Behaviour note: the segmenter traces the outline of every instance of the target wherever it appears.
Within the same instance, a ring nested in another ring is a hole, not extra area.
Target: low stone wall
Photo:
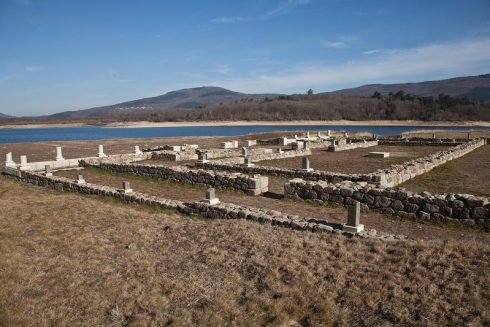
[[[249,151],[249,157],[252,162],[255,162],[267,160],[285,159],[288,158],[299,157],[311,155],[311,149],[286,150],[281,152],[272,152],[272,149],[263,149],[266,150],[271,150],[269,151]],[[244,164],[245,160],[241,155],[240,157],[227,158],[218,160],[215,160],[211,163],[216,164]]]
[[[181,213],[201,216],[216,219],[244,219],[294,229],[316,232],[332,232],[338,234],[344,234],[341,229],[341,225],[306,218],[294,215],[289,215],[276,211],[244,206],[228,203],[222,203],[211,205],[201,202],[185,202],[157,197],[144,194],[138,192],[124,193],[117,189],[112,187],[99,185],[90,183],[78,184],[67,178],[54,176],[52,177],[47,177],[37,173],[27,172],[22,172],[16,169],[10,168],[4,168],[3,175],[37,186],[55,189],[59,191],[74,192],[83,194],[110,197],[126,203],[142,204],[165,209],[175,210]],[[395,240],[394,236],[387,234],[377,234],[366,231],[359,233],[362,237],[367,237],[388,240]]]
[[[81,161],[79,166],[88,167],[92,167],[99,168],[119,173],[130,173],[141,176],[145,176],[156,179],[160,179],[173,180],[193,184],[202,184],[225,189],[234,189],[242,191],[250,195],[257,195],[268,191],[268,177],[264,176],[252,176],[241,174],[231,174],[200,170],[194,170],[180,166],[169,167],[157,165],[129,164],[109,164],[103,163],[97,164]]]
[[[374,182],[374,179],[379,179],[379,177],[368,174],[346,174],[323,171],[307,171],[300,169],[290,169],[274,167],[260,166],[255,166],[249,167],[233,164],[224,164],[212,162],[202,163],[197,162],[196,166],[200,168],[222,171],[239,172],[250,174],[261,174],[265,175],[278,176],[302,178],[306,180],[317,181],[327,181],[336,183],[344,180],[357,181],[369,181]]]
[[[104,157],[93,157],[79,158],[59,160],[59,161],[54,160],[50,161],[32,162],[28,162],[29,169],[27,170],[34,171],[44,171],[46,165],[50,165],[52,170],[72,168],[80,167],[79,166],[80,161],[88,161],[96,163],[126,163],[139,161],[146,160],[151,158],[151,154],[145,153],[141,154],[123,154],[111,155]],[[20,165],[16,165],[16,167],[20,167]]]
[[[490,227],[490,204],[488,198],[474,196],[466,194],[450,194],[432,195],[427,192],[416,194],[403,189],[381,188],[365,183],[344,182],[336,184],[324,182],[308,182],[301,179],[293,179],[284,185],[284,198],[307,200],[322,202],[331,201],[350,206],[354,201],[358,201],[370,208],[408,218],[420,218],[426,220],[447,220],[456,221],[464,224]]]
[[[439,166],[447,162],[460,157],[486,144],[486,139],[477,139],[461,144],[444,151],[442,151],[409,161],[399,165],[393,165],[387,169],[378,170],[373,173],[373,180],[383,186],[388,187],[393,187],[419,175],[426,173],[438,166]]]
[[[349,144],[349,143],[334,145],[330,144],[327,149],[329,151],[336,152],[350,150],[358,148],[364,148],[376,146],[378,145],[378,141],[376,140],[372,140],[370,141],[365,141],[367,142],[361,141],[357,141]]]
[[[164,150],[160,151],[156,151],[150,152],[151,154],[151,158],[154,159],[158,159],[168,161],[181,161],[196,160],[198,159],[198,155],[196,154],[195,150],[185,151],[180,151],[180,152],[168,150]]]
[[[467,142],[470,140],[444,139],[438,139],[416,138],[397,139],[381,139],[378,141],[379,145],[388,145],[411,146],[456,146]]]

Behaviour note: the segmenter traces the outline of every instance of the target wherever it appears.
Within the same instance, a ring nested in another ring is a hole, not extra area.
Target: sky
[[[316,93],[374,83],[412,82],[490,73],[490,0],[380,0],[376,1],[322,0],[227,0],[219,1],[161,0],[0,0],[0,112],[17,116],[49,114],[67,110],[83,109],[163,94],[176,89],[203,86],[218,86],[245,93],[302,93],[311,88]]]

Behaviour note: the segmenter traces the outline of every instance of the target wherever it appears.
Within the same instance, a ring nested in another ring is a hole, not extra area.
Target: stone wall
[[[330,151],[334,152],[350,150],[358,148],[364,148],[376,146],[378,145],[378,141],[376,140],[372,140],[364,142],[365,141],[357,141],[350,143],[344,143],[342,142],[341,144],[335,145],[330,144],[327,149]]]
[[[253,151],[259,149],[253,149],[248,151],[249,155],[248,156],[252,162],[256,162],[266,160],[270,160],[283,159],[311,155],[311,149],[286,150],[279,152],[272,152],[272,149],[260,149],[265,151]],[[216,164],[244,164],[244,156],[239,157],[225,158],[226,159],[215,160],[211,163]],[[265,150],[270,150],[266,152]]]
[[[357,181],[369,181],[374,182],[375,178],[379,179],[379,177],[368,174],[346,174],[323,171],[307,171],[300,169],[290,169],[274,167],[260,166],[256,166],[248,167],[235,164],[224,164],[212,162],[202,163],[197,162],[195,166],[205,169],[209,169],[221,171],[240,172],[250,174],[259,174],[275,176],[293,177],[302,178],[306,180],[319,181],[339,182],[344,180]]]
[[[163,151],[158,151],[150,152],[151,154],[151,158],[154,159],[158,159],[168,161],[180,161],[197,160],[198,156],[195,150],[184,151],[180,151],[162,150]]]
[[[387,169],[378,170],[373,173],[373,180],[383,186],[388,187],[392,187],[400,184],[414,177],[428,172],[434,168],[447,162],[460,157],[486,144],[486,139],[475,139],[468,142],[453,147],[447,150],[438,152],[427,156],[409,161],[399,165],[393,165]]]
[[[490,227],[490,203],[488,198],[474,196],[466,194],[448,194],[432,195],[427,192],[416,194],[403,189],[387,188],[380,188],[372,184],[362,183],[344,182],[335,184],[324,182],[310,182],[299,179],[293,179],[284,185],[284,198],[307,200],[318,202],[332,201],[340,204],[351,205],[354,201],[358,201],[370,208],[404,217],[428,220],[447,220],[456,221],[464,224]]]
[[[443,138],[437,139],[417,138],[391,139],[383,138],[378,141],[379,145],[389,145],[412,146],[456,146],[467,142],[470,140],[452,139],[441,139]]]
[[[124,193],[120,190],[112,187],[99,185],[90,183],[78,184],[74,181],[67,178],[54,176],[52,177],[47,177],[37,173],[27,172],[22,172],[16,169],[10,168],[4,168],[3,175],[37,186],[50,188],[60,191],[81,193],[82,194],[109,197],[128,203],[142,204],[158,208],[174,210],[185,214],[198,215],[205,217],[216,219],[243,219],[295,229],[316,232],[333,232],[337,234],[343,234],[340,224],[330,224],[326,221],[320,221],[283,213],[276,211],[238,205],[230,203],[222,203],[211,205],[201,202],[185,202],[157,197],[144,194],[138,192]],[[361,232],[362,237],[370,237],[384,239],[394,239],[384,234],[374,234],[366,232]]]
[[[203,184],[225,189],[234,189],[242,191],[250,195],[257,195],[268,191],[268,177],[258,175],[252,176],[241,174],[234,174],[200,170],[194,170],[180,166],[169,167],[157,165],[129,164],[108,164],[104,163],[98,164],[94,164],[83,161],[79,164],[84,167],[94,167],[108,170],[113,172],[122,173],[130,173],[141,176],[145,176],[157,179],[163,179],[176,181],[193,184]]]
[[[109,155],[105,157],[93,157],[79,158],[58,160],[35,162],[28,162],[29,170],[34,171],[44,171],[46,165],[50,165],[52,170],[61,169],[74,168],[79,167],[80,161],[87,161],[95,163],[126,163],[139,161],[146,160],[151,158],[151,154],[147,153],[139,154],[132,154],[123,154]],[[20,167],[20,164],[15,166]]]

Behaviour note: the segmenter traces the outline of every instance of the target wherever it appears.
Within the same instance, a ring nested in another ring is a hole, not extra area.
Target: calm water
[[[147,138],[181,136],[233,136],[251,133],[277,131],[304,131],[309,130],[313,132],[319,130],[323,131],[328,130],[339,131],[343,130],[352,131],[366,131],[381,135],[396,135],[408,131],[425,129],[428,130],[434,129],[445,130],[490,130],[490,127],[443,127],[421,126],[320,126],[303,126],[291,125],[289,126],[218,126],[196,127],[158,127],[136,128],[106,128],[98,126],[71,127],[63,128],[44,128],[22,129],[0,129],[0,143],[9,143],[51,141],[88,140],[130,138]]]

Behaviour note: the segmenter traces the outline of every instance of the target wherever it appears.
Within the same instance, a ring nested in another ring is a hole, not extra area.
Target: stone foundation
[[[40,187],[46,187],[60,191],[81,193],[82,194],[109,197],[127,203],[141,204],[164,209],[175,210],[183,214],[198,215],[209,218],[216,219],[244,219],[266,224],[270,224],[283,227],[314,232],[328,232],[338,234],[344,234],[340,225],[293,215],[289,215],[278,211],[242,206],[230,203],[221,203],[214,205],[207,204],[203,202],[185,202],[152,196],[140,193],[136,190],[130,193],[123,193],[118,189],[111,187],[88,183],[79,185],[75,181],[62,177],[47,177],[37,173],[27,172],[22,172],[13,168],[4,168],[3,175]],[[395,237],[389,234],[362,232],[359,236],[387,240],[403,239],[403,236]]]
[[[471,225],[477,225],[490,227],[490,202],[488,198],[474,196],[466,194],[448,194],[432,195],[427,192],[416,194],[403,189],[387,188],[380,188],[372,184],[362,183],[344,182],[335,184],[326,182],[310,182],[299,179],[293,179],[284,185],[284,198],[307,200],[318,202],[332,201],[341,204],[350,205],[355,201],[361,202],[364,206],[384,212],[410,218],[420,218],[426,220],[449,220]]]
[[[169,167],[156,165],[130,164],[115,164],[97,163],[93,164],[81,160],[80,165],[84,167],[93,167],[107,170],[118,173],[130,173],[140,176],[144,176],[156,179],[174,180],[175,181],[193,184],[200,184],[207,185],[219,188],[240,190],[250,195],[258,195],[268,191],[268,177],[257,175],[253,176],[241,174],[222,173],[202,170],[194,170],[180,166]]]

